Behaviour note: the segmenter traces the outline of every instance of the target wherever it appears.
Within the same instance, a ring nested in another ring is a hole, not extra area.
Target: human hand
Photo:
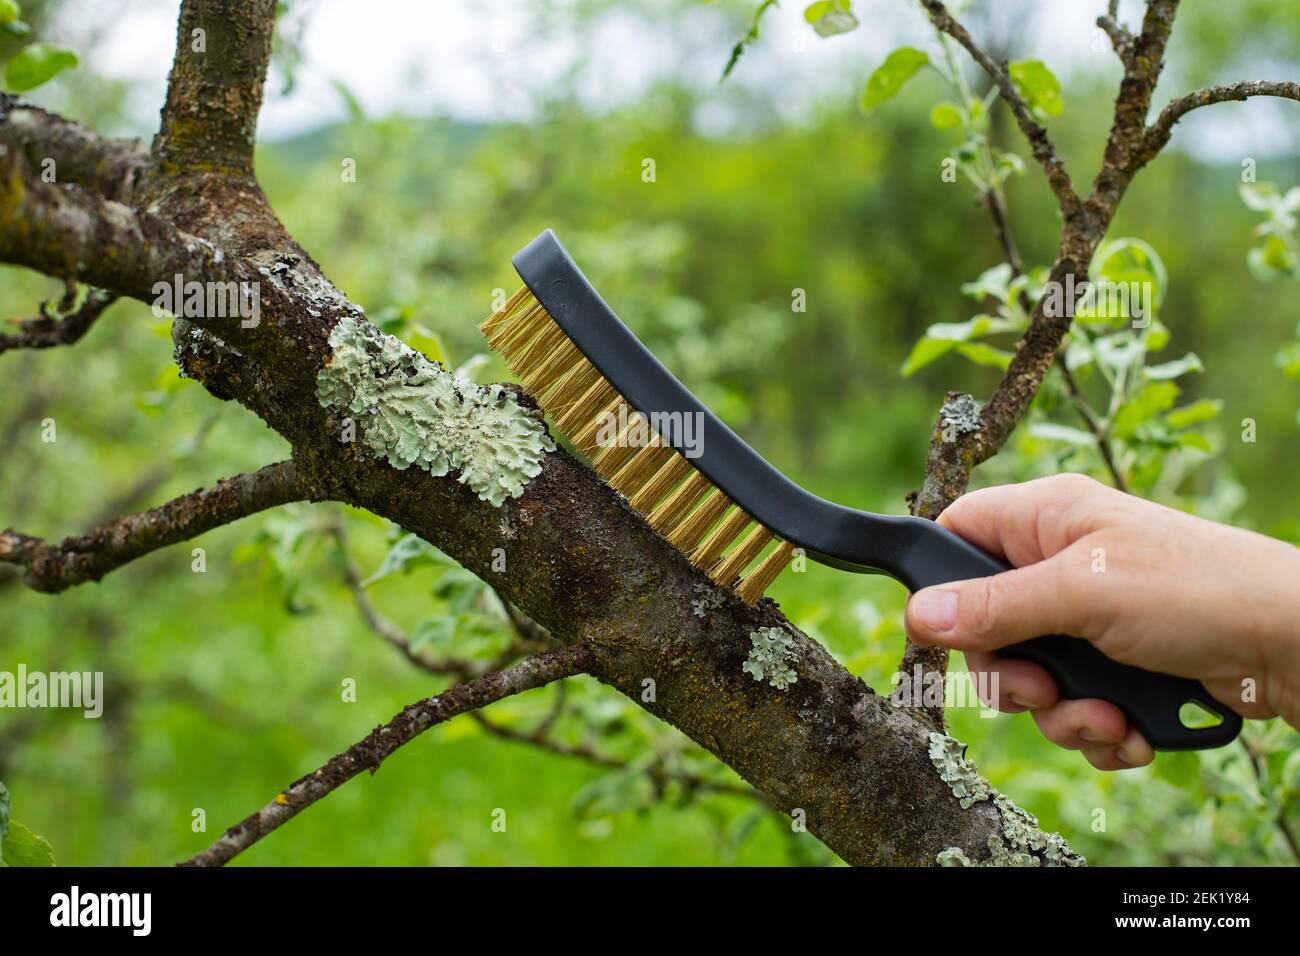
[[[937,521],[970,542],[1004,558],[1016,568],[1003,574],[926,588],[911,596],[904,621],[910,639],[921,645],[937,644],[964,652],[971,672],[997,674],[998,699],[988,702],[1007,712],[1030,711],[1044,736],[1063,747],[1080,750],[1095,768],[1109,770],[1145,765],[1155,753],[1116,705],[1100,700],[1062,700],[1049,673],[1032,662],[997,658],[992,651],[1037,636],[1056,633],[1085,638],[1118,662],[1201,681],[1213,697],[1248,719],[1282,716],[1293,726],[1300,726],[1300,549],[1272,538],[1205,520],[1114,490],[1081,475],[1065,474],[1019,484],[990,488],[966,494],[943,512]]]

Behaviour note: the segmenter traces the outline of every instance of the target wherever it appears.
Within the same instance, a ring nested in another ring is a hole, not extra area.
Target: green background
[[[608,301],[669,367],[779,468],[818,493],[855,507],[899,513],[920,479],[928,435],[946,388],[987,396],[998,374],[949,357],[904,380],[898,368],[927,324],[967,320],[976,308],[959,290],[1002,255],[967,186],[940,182],[938,166],[954,142],[927,122],[938,80],[919,76],[895,102],[864,116],[853,93],[816,98],[796,121],[768,109],[772,78],[742,76],[762,63],[741,59],[738,78],[721,87],[670,74],[617,107],[585,106],[574,76],[545,91],[528,122],[483,125],[443,116],[365,115],[291,140],[260,143],[257,172],[285,224],[351,299],[429,355],[459,366],[485,350],[475,330],[497,290],[517,287],[508,258],[543,227],[554,227]],[[57,710],[0,712],[0,776],[12,791],[15,817],[47,837],[62,864],[165,864],[191,855],[295,779],[443,683],[413,668],[360,622],[325,527],[342,515],[357,563],[372,573],[393,540],[386,522],[331,506],[299,506],[244,520],[55,597],[28,592],[11,575],[0,577],[0,670],[104,670],[109,704],[100,721]],[[572,680],[558,737],[636,763],[620,773],[491,736],[465,717],[429,733],[240,856],[239,864],[816,864],[834,860],[817,842],[747,798],[655,790],[637,770],[652,762],[735,782],[715,761],[604,687]],[[118,303],[76,347],[0,355],[0,523],[53,539],[286,456],[287,446],[252,415],[176,377],[168,325],[138,303]],[[1161,317],[1174,333],[1169,358],[1196,350],[1207,371],[1182,380],[1184,399],[1221,398],[1225,411],[1208,431],[1215,449],[1167,498],[1179,506],[1285,536],[1299,519],[1300,385],[1275,366],[1273,354],[1297,332],[1297,284],[1257,282],[1245,265],[1257,217],[1238,200],[1239,165],[1204,163],[1177,149],[1176,145],[1137,178],[1111,234],[1139,236],[1160,251],[1171,277]],[[1029,719],[955,710],[952,728],[990,779],[1099,865],[1295,862],[1273,818],[1294,812],[1300,772],[1294,735],[1275,725],[1252,728],[1267,762],[1265,786],[1239,747],[1208,755],[1162,755],[1152,768],[1107,776],[1040,740]],[[769,592],[791,618],[881,691],[902,652],[901,586],[813,566],[782,577]],[[1293,75],[1300,10],[1290,3],[1187,4],[1179,34],[1180,80]],[[456,628],[431,627],[430,652],[490,656],[507,630],[490,598],[441,562],[376,581],[370,595],[386,615],[408,629],[454,617]],[[1050,123],[1077,178],[1095,168],[1113,100],[1115,69],[1098,61],[1065,82],[1065,113]],[[1015,230],[1028,263],[1049,262],[1058,225],[1042,177],[1030,166],[1007,186]],[[130,90],[81,67],[56,79],[48,95],[71,116],[113,129]],[[978,474],[978,484],[1067,470],[1101,472],[1091,451],[1068,456],[1022,437]],[[23,270],[1,268],[0,301],[6,317],[26,317],[59,286]],[[492,709],[494,720],[525,729],[546,716],[556,690],[550,687]],[[700,111],[721,99],[750,120],[725,134],[701,132]],[[609,3],[563,8],[580,50]],[[1258,176],[1286,187],[1300,183],[1296,156],[1261,158]],[[720,7],[738,38],[751,4]],[[655,29],[670,31],[681,4],[656,6]],[[1002,114],[1000,143],[1028,157]],[[506,375],[499,358],[474,372],[480,382]],[[1256,419],[1258,442],[1240,442],[1238,421]],[[357,183],[341,181],[342,159],[356,159]],[[858,88],[875,63],[863,62],[845,84]],[[806,290],[807,312],[791,312],[792,289]],[[206,572],[191,571],[192,547],[205,549]],[[147,51],[161,76],[172,51]],[[41,442],[42,420],[56,422],[57,441]],[[207,833],[191,831],[194,809],[206,812]],[[25,5],[39,34],[47,9]],[[642,181],[643,159],[655,159],[655,182]],[[507,811],[506,832],[492,830],[495,809]],[[358,699],[344,703],[340,685],[350,677]],[[1067,410],[1035,412],[1072,425]]]

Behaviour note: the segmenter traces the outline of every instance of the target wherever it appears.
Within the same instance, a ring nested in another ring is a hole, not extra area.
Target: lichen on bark
[[[762,627],[750,634],[751,649],[742,669],[757,681],[768,680],[769,685],[779,690],[786,690],[789,685],[797,682],[797,675],[791,666],[798,658],[793,637],[784,629],[776,627]]]
[[[1085,859],[1071,848],[1059,833],[1041,831],[1035,818],[993,787],[980,776],[975,765],[965,757],[966,745],[947,734],[930,732],[929,754],[932,764],[965,810],[979,803],[991,800],[1001,822],[1001,834],[991,833],[987,839],[988,858],[980,862],[973,861],[960,847],[950,847],[937,854],[936,862],[944,866],[1063,866],[1074,867],[1086,865]]]
[[[316,378],[316,396],[322,406],[355,419],[363,441],[372,452],[399,470],[414,465],[438,477],[457,471],[457,479],[495,507],[521,494],[528,481],[540,473],[543,456],[556,448],[538,415],[517,403],[513,395],[500,385],[481,386],[457,377],[392,336],[382,333],[362,319],[345,315],[328,337],[333,354]]]

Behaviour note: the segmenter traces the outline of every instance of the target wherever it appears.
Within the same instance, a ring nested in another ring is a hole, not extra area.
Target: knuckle
[[[1092,494],[1105,487],[1099,482],[1089,476],[1078,473],[1069,472],[1051,476],[1045,480],[1052,485],[1052,489],[1070,497],[1080,497]]]

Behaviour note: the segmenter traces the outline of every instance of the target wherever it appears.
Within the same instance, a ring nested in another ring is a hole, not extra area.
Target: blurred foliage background
[[[946,388],[987,396],[1000,372],[948,353],[906,378],[899,370],[928,327],[996,311],[997,301],[961,290],[1005,258],[968,183],[943,183],[939,166],[961,140],[929,119],[943,82],[920,75],[892,102],[864,115],[855,102],[878,57],[842,70],[792,111],[773,108],[785,79],[764,73],[763,45],[787,39],[760,36],[725,85],[713,82],[757,4],[582,2],[530,4],[530,28],[570,44],[572,65],[546,87],[502,91],[529,104],[526,120],[483,122],[409,108],[371,116],[341,84],[348,120],[259,145],[258,174],[283,220],[337,284],[387,330],[484,382],[505,375],[474,330],[497,290],[517,287],[509,256],[545,226],[554,227],[610,303],[671,369],[776,465],[817,493],[863,509],[902,513]],[[510,645],[512,627],[496,598],[467,573],[373,517],[330,506],[292,506],[224,528],[54,598],[26,591],[11,575],[0,577],[0,670],[103,670],[108,708],[98,722],[59,710],[0,712],[0,770],[20,819],[50,840],[60,863],[161,865],[190,855],[287,784],[446,681],[414,667],[366,627],[347,586],[338,528],[378,610],[410,634],[419,655],[491,661]],[[487,716],[509,733],[546,726],[554,753],[463,718],[429,733],[238,858],[242,864],[825,864],[834,856],[755,799],[732,792],[741,782],[687,740],[592,680],[578,679],[493,707]],[[1181,148],[1175,144],[1136,180],[1112,233],[1149,243],[1168,272],[1158,317],[1170,343],[1145,342],[1132,372],[1194,352],[1201,359],[1118,442],[1135,489],[1165,502],[1292,540],[1300,539],[1297,282],[1248,264],[1268,203],[1241,201],[1239,161],[1217,162]],[[250,414],[177,377],[167,323],[141,304],[120,303],[74,348],[0,355],[0,522],[53,539],[286,456],[287,446]],[[1300,756],[1293,730],[1252,724],[1248,750],[1161,755],[1152,768],[1107,776],[1040,740],[1030,720],[950,710],[953,731],[992,780],[1099,865],[1296,863],[1281,820],[1299,828]],[[1185,4],[1159,102],[1207,80],[1295,77],[1300,8],[1281,0]],[[900,585],[812,566],[769,591],[791,618],[882,692],[902,651]],[[1107,478],[1095,449],[1059,430],[1081,427],[1054,372],[1027,428],[976,479],[987,484],[1074,469]],[[583,65],[612,15],[681,46],[668,68],[624,103],[591,105]],[[1050,126],[1079,182],[1099,159],[1118,72],[1110,53],[1074,63]],[[1000,105],[984,131],[995,148],[1025,155],[1028,169],[1004,184],[1018,243],[1030,267],[1049,263],[1058,226],[1050,196]],[[82,63],[32,95],[103,131],[129,130],[130,83],[94,74],[94,35],[80,36]],[[1024,58],[1053,15],[1034,4],[975,4],[966,21],[998,54]],[[288,95],[297,72],[318,68],[297,45],[313,5],[294,1],[285,13],[269,99]],[[30,272],[0,268],[3,315],[24,318],[61,289]],[[52,36],[87,4],[23,3],[32,36]],[[870,29],[927,41],[919,12],[895,3]],[[1300,183],[1294,152],[1258,158],[1258,177],[1285,189]],[[1095,353],[1076,367],[1086,393],[1104,412],[1113,386]],[[1194,409],[1195,441],[1164,419],[1172,403]],[[14,56],[32,37],[0,38],[0,61]],[[171,48],[139,51],[164,74]],[[1079,335],[1092,344],[1112,333],[1102,320]],[[42,420],[56,421],[57,442],[41,441]],[[192,571],[192,547],[204,548],[205,572]],[[1256,421],[1257,441],[1241,440],[1244,418]],[[194,809],[206,812],[207,833],[192,831]],[[343,160],[355,159],[356,183],[339,175]],[[506,832],[492,830],[495,809],[507,811]],[[795,289],[806,293],[806,312],[791,311]],[[967,69],[978,96],[988,84]]]

